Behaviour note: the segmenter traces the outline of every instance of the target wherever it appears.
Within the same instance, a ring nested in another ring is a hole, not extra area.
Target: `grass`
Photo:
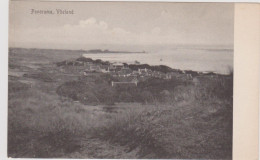
[[[94,132],[95,136],[104,140],[108,140],[112,143],[119,144],[126,147],[130,150],[139,149],[138,155],[143,158],[201,158],[212,159],[217,158],[230,159],[232,156],[232,102],[214,98],[209,99],[206,101],[197,101],[195,97],[193,101],[188,101],[171,104],[130,109],[122,113],[115,115],[111,120],[100,127]]]
[[[88,77],[83,77],[76,73],[79,68],[59,68],[52,63],[72,58],[76,59],[79,55],[65,54],[59,55],[47,50],[40,51],[36,50],[36,54],[30,53],[35,50],[27,50],[17,49],[20,53],[13,53],[9,55],[9,72],[17,76],[9,76],[8,95],[8,156],[15,158],[88,158],[177,158],[232,159],[232,141],[233,81],[232,71],[229,76],[225,76],[201,78],[199,84],[175,80],[171,81],[165,81],[158,79],[152,79],[142,82],[138,88],[112,88],[110,84],[113,77],[101,74],[94,74]],[[25,71],[33,73],[23,77]],[[36,59],[44,59],[44,64]],[[38,63],[30,63],[34,60]]]
[[[9,127],[8,134],[9,140],[8,138],[9,143],[8,150],[9,153],[18,153],[18,155],[12,155],[15,157],[37,157],[54,156],[55,151],[61,148],[60,146],[67,148],[70,144],[65,142],[70,141],[70,138],[73,138],[75,133],[80,133],[79,128],[83,127],[78,119],[79,114],[75,114],[75,110],[65,106],[69,104],[61,104],[52,97],[48,95],[31,89],[23,93],[23,95],[19,97],[16,95],[15,99],[9,100],[9,121],[8,119]],[[47,101],[42,104],[42,100]]]
[[[97,126],[107,118],[105,117],[94,116],[93,110],[90,109],[79,103],[75,103],[72,101],[61,101],[58,96],[48,94],[31,88],[22,94],[10,93],[11,94],[17,94],[14,98],[9,99],[8,127],[8,153],[10,157],[37,158],[46,158],[59,157],[74,152],[79,149],[81,145],[81,141],[85,139],[89,133],[91,129]]]

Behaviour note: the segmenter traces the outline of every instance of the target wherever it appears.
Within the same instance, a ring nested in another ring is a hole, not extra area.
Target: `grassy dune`
[[[215,159],[232,159],[232,145],[233,75],[201,79],[201,83],[196,84],[191,81],[187,82],[178,80],[166,81],[151,79],[140,84],[138,88],[112,88],[109,82],[113,79],[109,75],[95,74],[89,77],[82,77],[81,68],[67,68],[57,67],[54,63],[68,59],[79,58],[78,53],[56,54],[55,50],[47,51],[17,49],[10,51],[9,58],[8,113],[8,157],[47,158],[60,157],[73,158],[192,158]]]
[[[216,158],[231,158],[232,142],[232,103],[227,101],[222,101],[218,99],[214,98],[206,102],[196,100],[194,93],[182,93],[185,94],[182,98],[189,97],[195,99],[191,101],[182,101],[171,104],[164,104],[147,106],[136,109],[130,109],[122,114],[115,115],[112,119],[97,129],[94,134],[95,136],[104,140],[108,140],[113,143],[128,147],[129,151],[139,148],[138,153],[140,157],[145,158],[205,158],[209,159]]]

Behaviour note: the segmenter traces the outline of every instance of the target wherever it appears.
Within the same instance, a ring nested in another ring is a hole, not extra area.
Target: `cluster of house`
[[[192,78],[191,74],[182,74],[178,72],[171,72],[165,73],[158,71],[154,71],[150,69],[145,68],[143,69],[139,68],[138,70],[133,70],[129,68],[127,64],[123,63],[112,63],[99,65],[91,63],[87,64],[89,65],[84,65],[86,66],[86,70],[84,71],[84,75],[87,75],[92,72],[96,72],[109,73],[114,77],[132,77],[145,78],[152,77],[164,79],[170,79],[174,78],[185,79],[192,79]]]
[[[138,68],[138,65],[142,65],[138,62],[133,62],[136,66],[137,70],[133,70],[129,68],[129,64],[116,62],[114,63],[108,62],[104,62],[100,60],[92,61],[94,60],[87,61],[83,61],[78,60],[74,61],[65,61],[60,63],[59,65],[64,65],[81,66],[84,68],[84,72],[83,72],[85,76],[92,75],[91,73],[95,72],[104,73],[108,73],[114,77],[117,77],[118,81],[112,81],[111,85],[114,87],[115,86],[122,85],[127,86],[125,85],[137,86],[138,82],[145,80],[151,77],[169,80],[172,79],[188,80],[192,80],[196,84],[200,82],[199,77],[202,76],[202,77],[209,76],[214,78],[214,77],[219,75],[217,75],[213,73],[208,73],[189,71],[179,71],[181,70],[169,72],[166,73],[145,68],[142,67]]]

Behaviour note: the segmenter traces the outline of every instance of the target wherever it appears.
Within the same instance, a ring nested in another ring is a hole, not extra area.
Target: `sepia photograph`
[[[233,119],[233,81],[234,59],[234,3],[188,3],[166,2],[78,2],[28,1],[19,1],[11,0],[9,4],[9,41],[8,64],[8,138],[7,142],[8,158],[59,158],[92,159],[232,159]]]

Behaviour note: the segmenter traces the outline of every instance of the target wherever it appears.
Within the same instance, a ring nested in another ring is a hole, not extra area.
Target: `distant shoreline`
[[[139,51],[135,51],[115,50],[115,51],[107,49],[101,50],[103,49],[70,49],[52,48],[41,48],[23,47],[12,47],[10,46],[7,48],[12,49],[18,49],[35,50],[43,50],[60,51],[73,51],[77,52],[92,53],[88,51],[96,50],[100,50],[102,52],[98,52],[102,54],[103,53],[149,53],[148,51],[140,49]],[[200,46],[205,47],[208,49],[198,48],[197,48],[196,44],[195,46],[191,45],[183,46],[185,45],[179,45],[174,47],[171,49],[175,48],[176,49],[181,49],[186,48],[195,50],[199,50],[216,51],[234,51],[234,50],[233,46],[227,46],[219,48],[217,47],[219,46],[211,45],[205,45],[207,46],[201,45],[197,45]],[[208,47],[210,48],[207,48]],[[140,51],[141,50],[143,51]]]
[[[107,50],[95,49],[93,50],[87,50],[84,52],[94,54],[98,54],[102,53],[100,54],[107,53],[113,53],[111,54],[120,53],[125,53],[123,54],[128,53],[147,53],[144,51],[141,52],[141,51],[132,52],[134,51],[113,51]]]
[[[149,52],[143,51],[124,51],[112,50],[104,49],[106,50],[98,49],[91,49],[87,50],[79,49],[81,50],[67,49],[53,49],[37,48],[29,48],[13,47],[9,47],[9,49],[17,49],[34,50],[41,50],[58,51],[68,51],[79,52],[85,54],[105,54],[103,53],[112,54],[118,54],[116,53],[121,54],[119,53],[126,54],[138,53],[142,54],[147,53]]]

